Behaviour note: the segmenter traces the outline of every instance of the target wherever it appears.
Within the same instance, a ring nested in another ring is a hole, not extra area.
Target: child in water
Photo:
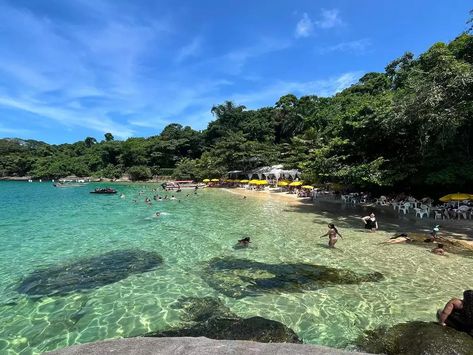
[[[445,250],[443,249],[444,245],[439,243],[436,248],[432,249],[431,252],[437,255],[439,255],[444,256],[445,254]]]
[[[333,223],[329,223],[331,224],[328,224],[329,231],[327,233],[320,237],[321,238],[326,237],[324,236],[329,236],[329,242],[328,244],[329,248],[334,248],[336,243],[338,239],[337,235],[338,236],[343,239],[341,235]]]

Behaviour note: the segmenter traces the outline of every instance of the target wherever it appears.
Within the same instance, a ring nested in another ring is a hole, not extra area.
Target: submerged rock
[[[162,331],[158,331],[145,334],[146,337],[199,337],[203,336],[211,339],[224,340],[248,340],[260,342],[271,342],[302,343],[295,332],[283,324],[279,322],[259,317],[253,317],[245,319],[239,317],[226,307],[220,299],[210,297],[198,298],[190,297],[179,299],[175,307],[183,309],[185,312],[184,323],[182,327]]]
[[[35,271],[25,277],[16,290],[31,297],[39,297],[57,295],[65,295],[72,292],[85,291],[93,289],[122,280],[133,274],[141,273],[152,270],[162,263],[162,259],[157,253],[133,249],[131,250],[125,250],[113,251],[96,256],[80,259],[71,263],[57,265]]]
[[[284,343],[302,343],[295,332],[283,324],[279,322],[259,317],[253,317],[245,319],[239,318],[212,318],[206,321],[187,328],[164,331],[146,334],[147,337],[197,337],[204,336],[211,339],[224,340],[245,340],[269,343],[271,342]]]
[[[473,354],[473,337],[464,332],[460,332],[450,327],[444,327],[434,323],[416,321],[406,323],[398,324],[388,329],[384,328],[380,328],[373,331],[367,331],[364,336],[360,337],[357,342],[358,347],[362,350],[371,353],[394,355],[400,354],[411,355],[428,354],[443,355],[451,354],[460,355],[469,355]]]
[[[184,320],[192,322],[200,322],[205,321],[211,318],[238,318],[227,306],[225,306],[221,300],[217,298],[207,297],[200,298],[190,297],[180,298],[174,308],[182,308],[185,312],[185,316]]]
[[[257,296],[266,292],[302,292],[306,290],[314,290],[339,284],[358,284],[364,282],[375,282],[383,280],[384,276],[378,272],[366,274],[359,274],[349,270],[338,269],[320,265],[302,264],[269,264],[243,259],[227,258],[217,258],[211,260],[202,276],[210,286],[228,297],[241,298],[249,296]]]

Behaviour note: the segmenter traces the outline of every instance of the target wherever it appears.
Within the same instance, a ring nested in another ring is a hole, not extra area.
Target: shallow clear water
[[[343,219],[337,221],[344,239],[338,242],[336,251],[326,248],[324,239],[318,239],[326,230],[327,219],[315,209],[301,209],[278,200],[239,196],[226,191],[208,189],[186,197],[186,191],[179,193],[181,201],[153,202],[153,207],[147,207],[142,200],[158,185],[115,185],[127,197],[88,194],[96,185],[74,188],[54,188],[48,183],[0,182],[0,329],[0,354],[37,353],[70,345],[104,339],[131,336],[179,325],[184,314],[174,305],[180,297],[218,297],[235,313],[242,317],[261,316],[279,321],[291,328],[306,342],[338,347],[349,347],[355,338],[366,329],[412,320],[434,320],[435,311],[453,296],[460,296],[463,290],[471,287],[470,271],[473,266],[473,259],[454,255],[439,257],[428,252],[427,248],[408,245],[378,245],[390,235],[381,232],[374,234],[344,227]],[[222,295],[208,285],[202,276],[208,261],[216,257],[239,257],[266,263],[309,263],[351,270],[361,273],[379,271],[385,276],[385,281],[350,285],[338,285],[300,293],[264,293],[259,296],[236,299]],[[164,258],[164,264],[151,272],[132,275],[125,279],[90,291],[34,300],[14,290],[23,277],[39,268],[122,249],[138,249],[157,252]],[[252,236],[252,248],[233,250],[236,239],[246,235]],[[141,189],[146,191],[137,204],[131,202]],[[164,212],[159,219],[153,217],[155,211]]]

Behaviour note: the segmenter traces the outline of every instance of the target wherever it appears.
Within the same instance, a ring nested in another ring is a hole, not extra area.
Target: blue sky
[[[42,140],[51,143],[75,142],[91,135],[102,140],[104,132],[112,132],[118,139],[159,134],[165,125],[175,122],[203,130],[211,119],[210,108],[228,99],[252,108],[273,105],[281,95],[292,93],[298,96],[312,94],[324,96],[331,95],[355,82],[363,73],[383,70],[386,64],[409,50],[418,55],[437,41],[449,41],[465,29],[471,4],[466,0],[434,1],[421,0],[375,1],[315,1],[223,0],[208,1],[36,0],[0,0],[0,137],[18,137]]]

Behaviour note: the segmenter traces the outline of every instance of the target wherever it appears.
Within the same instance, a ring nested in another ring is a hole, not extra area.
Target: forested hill
[[[282,163],[289,168],[301,168],[307,182],[336,182],[363,187],[383,187],[395,189],[446,190],[460,190],[473,186],[473,36],[465,32],[448,44],[436,43],[428,51],[416,57],[411,53],[407,53],[387,65],[384,73],[367,73],[354,85],[331,97],[305,96],[298,98],[290,94],[281,97],[274,106],[253,110],[228,102],[211,108],[215,118],[203,132],[176,124],[169,125],[158,135],[147,138],[133,138],[117,142],[109,132],[100,143],[92,137],[72,144],[53,145],[29,140],[9,139],[0,140],[0,176],[21,176],[28,175],[39,178],[55,178],[67,175],[117,177],[129,172],[134,178],[144,178],[154,175],[172,175],[183,178],[217,177],[230,170],[245,170],[260,166]]]

